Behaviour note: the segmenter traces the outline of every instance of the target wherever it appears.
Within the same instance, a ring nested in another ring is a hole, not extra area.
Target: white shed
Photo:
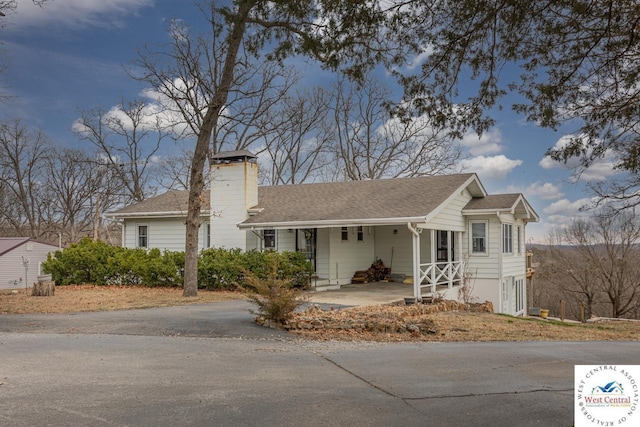
[[[37,276],[42,274],[41,265],[47,258],[48,254],[59,249],[58,247],[49,243],[39,241],[26,237],[11,237],[9,238],[0,238],[0,289],[9,289],[30,287],[33,283],[37,281]]]

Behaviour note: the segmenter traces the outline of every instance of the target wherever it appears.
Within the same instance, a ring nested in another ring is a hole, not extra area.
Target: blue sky
[[[133,80],[125,73],[124,66],[131,63],[144,45],[159,46],[169,41],[166,31],[169,19],[180,18],[193,25],[204,23],[192,0],[55,0],[47,3],[44,8],[35,7],[30,0],[18,0],[18,13],[4,18],[4,27],[0,30],[1,54],[8,68],[0,78],[0,91],[13,97],[0,106],[1,120],[20,118],[25,124],[42,130],[60,145],[78,147],[84,143],[72,132],[72,124],[80,117],[80,111],[101,107],[107,110],[122,100],[138,97],[145,87],[142,83]],[[590,194],[586,190],[588,182],[604,180],[613,175],[610,162],[605,159],[576,182],[571,169],[545,158],[544,153],[549,148],[563,143],[563,137],[571,132],[570,126],[555,133],[524,121],[523,117],[516,115],[507,106],[495,115],[497,126],[480,138],[470,133],[463,141],[467,157],[461,164],[465,172],[476,172],[490,193],[523,192],[542,219],[527,228],[528,236],[541,243],[551,229],[565,224],[578,214],[578,209],[589,201]]]

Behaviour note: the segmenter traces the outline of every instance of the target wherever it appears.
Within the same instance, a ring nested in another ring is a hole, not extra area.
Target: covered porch
[[[419,225],[408,223],[407,227],[411,233],[412,239],[413,295],[420,302],[424,296],[442,295],[446,299],[458,299],[458,292],[464,281],[464,273],[465,263],[462,255],[463,241],[463,235],[462,231],[446,230],[440,230]],[[421,254],[426,245],[426,255]],[[423,244],[426,237],[427,245]]]

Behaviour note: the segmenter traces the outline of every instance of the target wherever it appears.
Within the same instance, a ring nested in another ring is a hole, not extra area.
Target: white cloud
[[[523,164],[522,160],[512,160],[503,155],[496,156],[490,157],[479,156],[469,159],[465,159],[461,161],[461,166],[463,170],[477,173],[482,181],[502,180],[515,168]]]
[[[527,235],[536,243],[547,243],[550,236],[558,231],[566,228],[571,222],[580,217],[587,217],[593,213],[590,211],[582,211],[581,209],[592,205],[593,200],[589,198],[584,198],[573,201],[565,198],[552,203],[547,206],[540,211],[541,217],[539,222],[527,225]],[[543,184],[540,188],[544,187]]]
[[[564,195],[560,189],[556,184],[550,183],[543,183],[538,181],[528,186],[524,193],[528,196],[537,197],[543,200],[555,200],[559,199],[564,196]]]
[[[606,181],[608,177],[615,175],[619,172],[614,169],[615,163],[613,153],[608,149],[602,158],[598,159],[591,164],[587,169],[583,169],[580,163],[580,159],[575,157],[569,158],[566,163],[554,160],[550,157],[546,156],[539,162],[539,166],[545,169],[553,169],[557,168],[575,171],[571,179],[573,182],[582,181]],[[575,136],[573,135],[563,135],[556,143],[553,148],[554,150],[561,149],[567,145]]]
[[[421,66],[433,53],[433,46],[428,46],[423,48],[422,52],[414,57],[405,67],[409,70],[413,70]]]
[[[592,204],[593,200],[589,198],[584,198],[573,201],[566,199],[562,199],[555,202],[543,209],[543,212],[547,215],[551,216],[555,215],[573,218],[578,216],[582,216],[585,214],[579,210],[583,208]]]
[[[500,152],[502,149],[502,136],[500,130],[496,128],[493,128],[480,136],[476,133],[470,132],[465,135],[461,141],[462,145],[468,148],[470,154],[474,156],[479,156],[489,154],[494,154]]]
[[[82,28],[88,26],[96,26],[101,27],[122,25],[120,18],[135,14],[141,9],[153,5],[154,0],[58,0],[46,2],[42,7],[33,4],[32,0],[18,0],[17,13],[7,19],[14,25],[7,26],[7,30],[16,29],[23,29],[28,26],[62,26],[72,28]]]

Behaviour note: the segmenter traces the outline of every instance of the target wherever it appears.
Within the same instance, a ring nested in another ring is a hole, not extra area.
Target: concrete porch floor
[[[404,297],[413,297],[413,285],[399,282],[373,282],[375,283],[357,284],[350,284],[342,285],[339,290],[316,291],[308,291],[309,302],[313,304],[321,304],[341,306],[362,306],[387,304],[400,301],[404,301]]]

